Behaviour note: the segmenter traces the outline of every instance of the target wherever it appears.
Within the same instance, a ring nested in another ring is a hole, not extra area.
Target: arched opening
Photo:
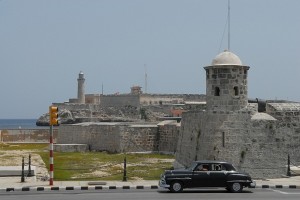
[[[215,94],[213,95],[217,96],[220,96],[220,91],[219,87],[215,87]]]
[[[237,96],[239,95],[239,91],[237,86],[235,86],[234,89],[234,95]]]

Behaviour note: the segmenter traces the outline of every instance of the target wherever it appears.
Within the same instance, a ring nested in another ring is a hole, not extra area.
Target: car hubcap
[[[232,187],[234,191],[239,191],[241,187],[242,186],[238,183],[234,183]]]
[[[174,191],[180,191],[181,187],[181,184],[179,183],[174,183],[173,186]]]

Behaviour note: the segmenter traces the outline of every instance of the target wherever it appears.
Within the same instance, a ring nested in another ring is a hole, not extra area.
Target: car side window
[[[195,171],[209,171],[209,165],[207,164],[202,164],[198,165],[195,169]]]
[[[223,169],[221,164],[213,164],[212,167],[212,171],[222,171]]]
[[[227,171],[227,169],[225,165],[221,164],[213,164],[212,167],[212,171]]]

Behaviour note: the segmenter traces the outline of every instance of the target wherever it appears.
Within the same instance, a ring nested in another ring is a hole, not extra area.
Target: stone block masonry
[[[44,128],[46,129],[6,129],[0,130],[0,142],[8,143],[13,142],[23,142],[30,143],[34,142],[41,143],[49,143],[49,128]],[[57,138],[58,128],[56,127],[54,127],[53,132],[53,137],[55,143]]]
[[[176,122],[171,123],[166,126],[154,124],[143,124],[121,123],[106,123],[102,122],[98,123],[83,123],[71,125],[60,125],[57,141],[58,144],[87,144],[90,151],[106,151],[115,153],[124,152],[144,152],[148,151],[153,152],[169,152],[174,153],[175,149],[176,149],[177,139],[179,132],[177,124]]]

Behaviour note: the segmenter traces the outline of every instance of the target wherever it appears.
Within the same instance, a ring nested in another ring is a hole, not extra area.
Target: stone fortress
[[[130,94],[111,94],[107,95],[99,94],[85,94],[85,80],[83,72],[80,72],[78,79],[78,91],[77,98],[73,98],[64,103],[52,103],[60,109],[59,115],[61,123],[58,129],[58,134],[57,143],[55,147],[56,151],[71,151],[75,150],[82,151],[88,150],[95,151],[122,152],[161,152],[174,154],[176,150],[177,138],[179,134],[181,115],[187,110],[205,108],[205,95],[193,94],[143,94],[140,86],[132,86]],[[47,125],[49,115],[46,114],[39,119],[37,124],[43,125]]]
[[[86,122],[71,124],[60,124],[57,141],[57,150],[63,150],[63,144],[84,144],[84,148],[91,150],[115,152],[150,151],[175,153],[176,159],[175,166],[188,166],[193,160],[224,160],[232,163],[240,170],[248,172],[255,178],[272,178],[279,177],[287,172],[287,162],[289,154],[293,161],[299,165],[300,157],[300,103],[280,101],[266,101],[262,110],[260,103],[248,100],[248,74],[251,67],[243,65],[238,56],[229,51],[224,51],[215,57],[210,65],[205,67],[206,75],[206,95],[176,95],[142,94],[140,86],[131,87],[131,94],[101,95],[84,95],[84,77],[82,71],[79,75],[78,82],[78,99],[71,99],[66,103],[58,103],[59,109],[80,113],[87,109],[90,116]],[[131,120],[116,118],[108,120],[106,118],[99,121],[99,115],[96,121],[93,113],[107,112],[112,108],[123,114],[122,108],[130,112]],[[147,106],[152,106],[152,110],[163,113],[160,118],[156,115],[156,120],[147,120],[146,114]],[[180,116],[181,121],[177,121]]]
[[[248,91],[247,87],[249,66],[243,65],[239,57],[229,51],[225,51],[214,58],[210,66],[204,67],[206,71],[206,99],[207,105],[206,110],[200,111],[191,111],[183,113],[176,151],[176,161],[185,166],[195,160],[200,160],[204,159],[213,160],[224,160],[233,163],[239,170],[243,170],[249,173],[255,178],[275,178],[287,173],[287,166],[288,155],[299,164],[300,158],[300,103],[293,103],[267,102],[265,112],[258,112],[258,103],[248,103]]]

